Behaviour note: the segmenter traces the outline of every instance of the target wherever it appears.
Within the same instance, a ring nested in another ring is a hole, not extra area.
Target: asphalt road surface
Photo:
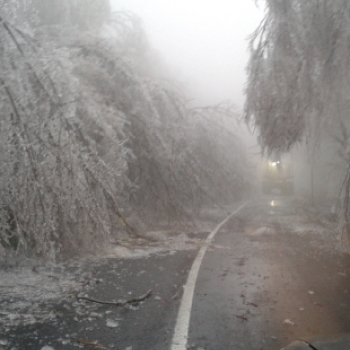
[[[95,348],[94,343],[103,349],[136,350],[174,349],[174,330],[179,322],[179,309],[190,271],[198,253],[206,247],[195,282],[193,300],[190,308],[188,334],[183,334],[186,349],[208,350],[233,349],[279,349],[296,339],[308,336],[350,333],[350,263],[349,254],[339,248],[339,244],[330,229],[317,222],[294,200],[280,197],[264,199],[250,203],[233,216],[218,230],[211,243],[205,241],[211,232],[187,234],[198,243],[187,250],[164,252],[131,259],[119,258],[94,259],[78,268],[73,265],[63,271],[79,279],[79,295],[106,301],[138,298],[152,288],[152,294],[144,300],[122,306],[105,305],[76,299],[77,294],[67,291],[57,300],[47,299],[37,303],[35,312],[27,304],[26,309],[20,308],[21,296],[13,296],[10,292],[0,294],[0,349],[57,349]],[[53,317],[40,321],[36,315],[44,311]],[[28,320],[28,314],[32,314],[31,322],[20,322]]]
[[[213,349],[279,349],[296,339],[311,336],[328,335],[350,332],[350,306],[349,255],[337,251],[334,245],[335,239],[329,231],[316,223],[311,222],[309,217],[289,199],[276,199],[270,198],[248,206],[228,222],[217,235],[214,244],[221,248],[210,251],[205,255],[197,282],[190,324],[188,344],[194,348]]]

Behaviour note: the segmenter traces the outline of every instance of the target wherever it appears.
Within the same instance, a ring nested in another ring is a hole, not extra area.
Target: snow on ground
[[[209,232],[195,232],[186,234],[182,232],[175,232],[171,230],[156,230],[147,233],[148,239],[118,241],[101,250],[97,255],[91,258],[72,260],[50,266],[38,266],[36,261],[28,259],[22,259],[19,266],[0,270],[0,301],[1,305],[0,314],[0,327],[10,327],[22,324],[32,324],[56,319],[57,313],[51,306],[60,303],[65,309],[75,305],[79,314],[79,306],[74,299],[77,294],[83,291],[88,292],[90,287],[99,282],[93,278],[91,269],[86,268],[90,262],[98,264],[101,259],[109,258],[118,259],[133,259],[146,258],[151,255],[168,255],[180,250],[191,250],[201,248]],[[253,226],[245,228],[245,233],[251,235],[278,234],[281,229],[299,235],[305,235],[323,237],[323,245],[335,247],[334,232],[317,223],[313,223],[307,216],[300,213],[291,213],[287,211],[285,215],[278,215],[279,222],[261,225],[264,221],[256,214]],[[212,245],[212,249],[225,248]],[[9,261],[7,266],[12,266]]]
[[[174,254],[179,250],[198,249],[204,242],[201,238],[191,238],[185,234],[176,234],[163,231],[157,231],[147,234],[154,240],[148,241],[142,240],[117,242],[119,244],[112,244],[105,250],[94,257],[67,261],[56,265],[38,266],[36,260],[24,259],[18,264],[18,257],[14,263],[7,261],[7,265],[12,267],[0,270],[0,302],[1,306],[0,313],[0,327],[12,327],[57,319],[57,313],[52,306],[61,303],[63,308],[70,308],[73,303],[79,313],[79,305],[74,300],[75,296],[83,291],[87,292],[89,288],[99,282],[94,279],[91,272],[85,272],[92,270],[85,267],[92,262],[98,263],[102,258],[132,259],[145,258],[153,254],[160,255]],[[16,262],[19,266],[15,267]]]
[[[66,298],[74,292],[80,290],[82,278],[86,277],[77,264],[71,264],[74,269],[74,273],[70,272],[68,266],[64,264],[60,264],[53,266],[43,267],[36,266],[33,260],[26,259],[26,263],[22,262],[22,266],[9,268],[4,270],[0,270],[0,286],[1,296],[0,325],[12,326],[22,324],[33,324],[37,322],[42,322],[49,319],[52,320],[56,318],[55,312],[47,312],[46,305]]]
[[[107,257],[116,258],[139,258],[163,252],[168,252],[171,254],[178,250],[183,250],[196,249],[202,246],[203,240],[199,238],[191,238],[186,234],[183,233],[175,235],[169,235],[169,232],[163,231],[148,232],[147,237],[151,239],[150,241],[141,240],[123,241],[118,242],[113,246],[111,246],[106,249],[107,253]],[[106,252],[103,252],[103,256],[106,256]]]

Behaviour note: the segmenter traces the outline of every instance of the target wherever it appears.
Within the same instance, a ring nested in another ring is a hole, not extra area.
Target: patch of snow
[[[144,242],[128,244],[127,242],[122,243],[122,245],[118,245],[114,247],[107,248],[107,252],[103,255],[104,257],[115,258],[138,258],[147,257],[153,254],[166,253],[172,255],[177,251],[182,250],[190,250],[197,249],[203,246],[206,243],[200,239],[194,239],[190,238],[185,234],[178,234],[180,235],[167,237],[167,239],[160,239],[160,240],[147,243]]]
[[[319,225],[311,223],[293,223],[290,228],[292,232],[302,235],[309,234],[315,234],[319,235],[322,233],[324,234],[328,232],[326,229]]]
[[[135,306],[131,304],[128,304],[124,307],[127,308],[130,310],[134,311],[138,311],[139,310],[139,306]]]
[[[119,326],[119,322],[111,319],[107,319],[106,322],[106,326],[110,328],[115,328]]]
[[[73,266],[74,273],[69,270],[67,265],[61,264],[53,266],[43,267],[35,266],[33,261],[29,261],[25,266],[13,267],[4,270],[0,270],[0,279],[1,293],[0,297],[1,309],[0,326],[12,327],[13,326],[34,324],[35,323],[56,320],[57,316],[48,306],[54,303],[67,301],[62,308],[69,308],[72,301],[72,293],[80,290],[83,285],[81,284],[82,272],[80,266]],[[89,276],[82,276],[86,278]]]

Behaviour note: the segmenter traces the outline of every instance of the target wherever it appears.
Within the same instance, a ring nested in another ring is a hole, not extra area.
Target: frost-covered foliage
[[[0,0],[0,4],[1,12],[4,18],[14,24],[18,24],[33,27],[34,26],[51,25],[49,26],[58,25],[73,26],[85,31],[90,30],[95,30],[101,27],[109,19],[110,13],[110,7],[109,0],[72,0],[68,1],[64,0]]]
[[[193,140],[193,149],[190,153],[196,155],[196,171],[199,175],[201,185],[200,188],[202,198],[201,200],[207,203],[218,201],[220,203],[224,203],[228,204],[238,199],[243,198],[244,194],[249,188],[251,176],[248,171],[248,166],[244,146],[241,139],[238,136],[240,129],[238,114],[233,105],[221,104],[222,105],[201,108],[197,108],[191,111],[191,127],[187,129],[193,134],[186,136]],[[206,164],[211,165],[204,168],[201,167]]]
[[[87,27],[69,17],[80,1],[64,2],[62,16],[57,16],[53,24],[46,18],[45,6],[53,2],[48,0],[15,1],[3,3],[0,27],[0,102],[2,114],[0,128],[0,256],[12,249],[26,248],[42,256],[54,256],[60,252],[73,252],[105,242],[112,238],[133,237],[141,235],[129,222],[129,218],[143,220],[192,218],[203,204],[228,204],[242,197],[246,184],[244,151],[239,140],[227,130],[227,125],[235,123],[237,116],[231,109],[215,108],[192,111],[185,108],[185,98],[172,87],[154,82],[147,42],[140,27],[131,15],[112,15],[102,6],[100,19]],[[30,15],[23,15],[27,20],[21,28],[7,20],[18,23],[21,15],[30,8]],[[85,9],[91,14],[97,1],[84,1]],[[226,121],[231,115],[233,121]]]
[[[120,126],[119,133],[114,132],[108,124],[98,125],[99,114],[105,114],[107,121],[111,116],[107,104],[100,103],[92,93],[86,103],[82,87],[78,80],[71,77],[74,66],[66,48],[40,47],[33,42],[31,38],[16,29],[3,20],[0,27],[1,38],[1,108],[2,114],[0,135],[1,197],[1,246],[32,246],[38,254],[46,254],[69,248],[77,248],[82,244],[88,244],[90,239],[99,236],[112,236],[120,225],[121,215],[117,203],[123,190],[124,181],[116,181],[127,169],[128,151],[121,145],[125,137]],[[99,136],[106,139],[108,153],[101,157],[96,142]],[[123,117],[113,112],[114,124]],[[83,118],[84,108],[88,111]],[[126,226],[128,232],[132,233],[130,228]]]
[[[350,2],[346,0],[266,0],[267,10],[266,17],[251,38],[251,57],[248,69],[249,78],[247,88],[246,119],[254,121],[260,132],[260,143],[269,151],[287,151],[294,144],[304,138],[308,141],[307,146],[310,155],[308,167],[311,173],[312,193],[315,180],[325,189],[325,170],[334,172],[329,179],[340,183],[339,190],[335,194],[334,187],[330,194],[332,198],[338,196],[342,198],[339,213],[344,219],[346,231],[350,234],[349,200],[350,190],[349,152],[350,106],[349,90],[350,86]],[[315,172],[323,166],[324,170]],[[340,157],[340,162],[337,158],[337,152]]]
[[[132,201],[135,205],[142,204],[141,208],[147,209],[146,213],[153,219],[170,218],[177,219],[190,217],[204,205],[209,203],[219,205],[229,204],[241,199],[248,186],[249,178],[246,173],[246,161],[242,142],[234,134],[229,131],[228,125],[235,125],[237,121],[237,114],[230,109],[210,108],[187,110],[184,106],[183,100],[176,94],[158,86],[148,86],[148,91],[150,102],[149,107],[153,120],[143,120],[140,124],[140,118],[132,118],[132,133],[135,137],[133,145],[133,151],[136,157],[130,164],[130,178],[135,184],[139,184],[139,189],[132,195]],[[234,117],[228,122],[229,116]]]
[[[321,128],[330,124],[334,118],[346,119],[349,112],[349,98],[348,93],[350,82],[350,48],[348,44],[350,37],[350,3],[346,0],[310,0],[306,1],[298,0],[267,0],[266,4],[267,10],[266,17],[251,38],[251,57],[248,69],[249,77],[247,91],[246,116],[248,120],[253,119],[260,131],[260,143],[269,150],[288,150],[293,144],[302,139],[305,133],[311,133],[315,137]]]

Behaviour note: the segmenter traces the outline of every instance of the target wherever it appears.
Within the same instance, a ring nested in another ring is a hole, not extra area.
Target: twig
[[[249,319],[243,315],[235,315],[235,317],[244,320],[242,321],[246,321]]]
[[[299,341],[303,343],[309,347],[314,350],[318,350],[317,348],[310,343],[302,339],[296,339]]]
[[[171,300],[174,300],[178,298],[179,294],[180,293],[176,293],[176,294],[172,296]]]
[[[96,343],[94,343],[78,339],[77,340],[77,341],[79,344],[86,345],[94,346],[96,348],[100,346]]]
[[[258,305],[254,303],[250,302],[249,302],[247,303],[246,304],[246,305],[250,305],[256,307],[258,307]]]
[[[21,286],[34,288],[38,286],[34,285],[31,285],[18,283],[19,284],[13,285],[0,285],[0,288],[16,288],[17,286]]]
[[[148,298],[151,294],[152,293],[152,289],[147,292],[147,293],[143,295],[138,298],[135,298],[128,300],[123,301],[115,302],[102,301],[94,299],[87,297],[81,297],[77,296],[77,299],[80,300],[85,300],[96,303],[108,305],[121,306],[125,306],[125,305],[143,301]]]

